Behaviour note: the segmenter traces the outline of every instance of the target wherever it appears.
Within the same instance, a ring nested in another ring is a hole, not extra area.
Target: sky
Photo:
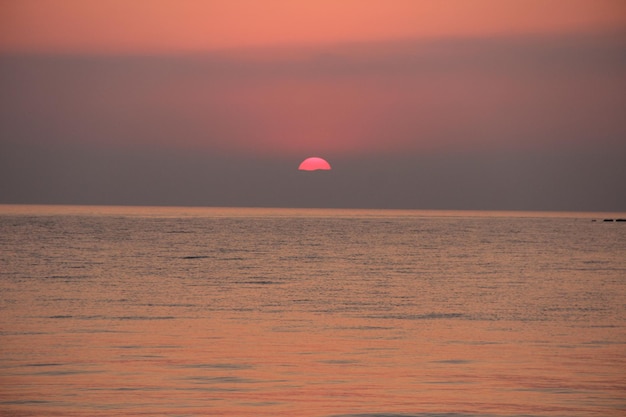
[[[84,204],[512,210],[626,211],[626,46],[626,2],[619,0],[392,0],[205,0],[107,0],[0,0],[0,203],[37,204]],[[311,156],[323,157],[333,166],[331,171],[298,172],[299,163]]]

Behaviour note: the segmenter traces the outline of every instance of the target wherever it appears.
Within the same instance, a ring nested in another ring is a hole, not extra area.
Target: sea
[[[38,206],[1,205],[0,210],[0,416],[222,416],[381,417],[625,416],[626,412],[626,222],[604,221],[626,215],[622,213],[568,213],[237,208]]]

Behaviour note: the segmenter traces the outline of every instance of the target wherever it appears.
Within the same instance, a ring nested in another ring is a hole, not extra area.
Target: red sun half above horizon
[[[331,170],[331,166],[327,161],[322,158],[318,157],[309,157],[300,164],[298,169],[302,171],[330,170]]]

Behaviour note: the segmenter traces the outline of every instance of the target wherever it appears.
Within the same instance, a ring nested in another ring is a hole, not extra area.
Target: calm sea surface
[[[0,206],[0,416],[107,416],[111,415],[208,416],[626,416],[626,223],[603,223],[605,214],[387,211]]]

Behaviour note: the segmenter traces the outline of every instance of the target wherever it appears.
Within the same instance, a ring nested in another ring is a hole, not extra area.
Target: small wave
[[[64,364],[58,363],[34,363],[30,364],[26,364],[22,365],[24,367],[46,367],[61,366]]]
[[[184,303],[145,303],[141,304],[137,304],[141,306],[154,307],[183,307],[187,308],[192,307],[196,307],[197,305],[196,304]]]
[[[413,320],[427,320],[450,319],[470,319],[470,317],[464,314],[460,313],[436,313],[432,313],[424,314],[396,314],[380,315],[368,316],[369,318],[384,319],[390,319]]]
[[[33,373],[32,375],[47,376],[64,376],[73,375],[92,374],[101,373],[104,371],[97,371],[77,370],[53,370],[49,371],[45,371]]]
[[[0,401],[0,405],[39,405],[48,404],[52,404],[55,403],[51,401],[37,400],[9,400],[7,401]]]
[[[224,363],[199,363],[197,364],[185,364],[176,366],[177,368],[186,369],[219,369],[238,370],[251,369],[253,365],[246,364]]]
[[[229,376],[193,376],[191,377],[186,377],[181,379],[191,383],[198,384],[252,384],[260,382],[254,379]]]
[[[54,319],[66,319],[89,320],[164,320],[175,319],[175,316],[104,316],[100,315],[90,316],[84,316],[62,315],[56,315],[52,316],[48,316],[47,318]]]
[[[328,417],[499,417],[499,415],[491,414],[484,414],[476,415],[478,414],[456,413],[436,413],[423,413],[409,414],[387,413],[372,413],[350,414],[332,415]]]
[[[360,363],[360,361],[354,360],[341,360],[337,359],[339,360],[321,360],[317,363],[321,363],[333,365],[352,365]]]

